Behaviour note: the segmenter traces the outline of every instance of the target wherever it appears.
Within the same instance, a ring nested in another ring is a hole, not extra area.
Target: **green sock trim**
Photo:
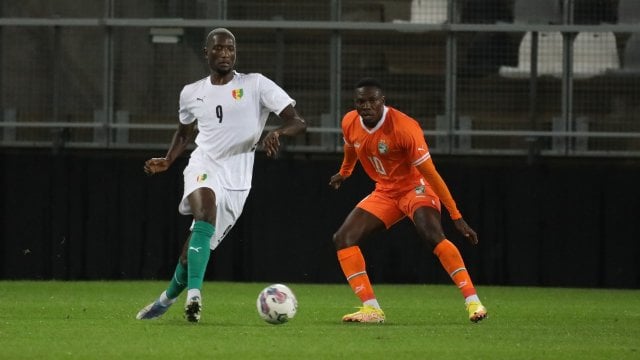
[[[167,287],[166,293],[167,297],[171,299],[177,298],[183,290],[187,287],[188,281],[188,274],[187,267],[178,259],[178,263],[174,272],[174,274],[168,288]]]
[[[201,289],[206,269],[210,255],[210,241],[215,231],[215,227],[209,223],[202,221],[196,221],[193,227],[192,234],[190,238],[187,254],[188,266],[187,264],[188,280],[187,289]]]

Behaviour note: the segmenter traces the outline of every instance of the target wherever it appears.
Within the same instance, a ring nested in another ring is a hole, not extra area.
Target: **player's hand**
[[[460,233],[465,236],[470,243],[474,245],[478,244],[478,236],[476,232],[469,226],[463,218],[459,218],[461,219],[453,220],[455,226]]]
[[[262,141],[262,146],[266,152],[268,157],[275,158],[279,149],[280,145],[279,137],[280,133],[274,130],[269,132]]]
[[[335,190],[339,189],[343,181],[346,180],[346,177],[342,176],[340,173],[336,173],[336,174],[332,176],[330,180],[329,185],[330,186]]]
[[[152,175],[161,172],[165,171],[169,168],[170,164],[170,162],[165,158],[153,158],[146,161],[144,166],[144,170],[146,174]]]

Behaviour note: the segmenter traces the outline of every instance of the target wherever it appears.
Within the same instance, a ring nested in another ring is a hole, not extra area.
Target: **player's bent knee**
[[[340,250],[345,248],[349,246],[347,246],[343,236],[339,236],[341,235],[338,233],[334,233],[332,239],[336,250]]]
[[[215,226],[215,213],[211,213],[208,211],[204,211],[200,212],[194,212],[194,221],[203,221]]]
[[[430,247],[435,248],[439,243],[445,239],[441,234],[432,233],[425,236],[423,236],[423,239]]]
[[[338,232],[333,235],[333,242],[336,250],[340,250],[346,248],[357,245],[358,241],[352,237],[342,234]]]

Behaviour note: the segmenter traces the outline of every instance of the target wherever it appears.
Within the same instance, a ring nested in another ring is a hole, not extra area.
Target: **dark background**
[[[472,248],[453,228],[446,211],[443,220],[447,235],[460,249],[476,284],[634,288],[640,287],[640,159],[542,158],[531,164],[522,157],[452,157],[435,155],[436,165],[449,186],[467,222],[480,234],[480,244]],[[144,159],[162,154],[145,152],[20,150],[3,149],[0,153],[0,196],[1,279],[168,279],[172,273],[191,220],[176,211],[182,192],[182,171],[187,159],[182,157],[169,172],[149,178],[142,171]],[[330,177],[340,166],[341,154],[321,155],[284,154],[276,161],[257,154],[253,188],[240,221],[211,257],[206,280],[333,283],[344,282],[330,238],[350,210],[374,186],[359,168],[337,193],[327,186]],[[411,224],[406,219],[391,230],[369,239],[362,245],[371,278],[375,283],[445,283],[450,282],[435,256],[419,244]]]

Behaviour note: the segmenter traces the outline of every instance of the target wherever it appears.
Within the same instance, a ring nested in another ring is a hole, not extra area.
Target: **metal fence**
[[[360,77],[376,77],[385,85],[387,103],[416,118],[421,124],[433,152],[453,154],[535,154],[557,156],[640,156],[640,1],[632,0],[279,0],[264,1],[204,0],[127,1],[121,0],[15,0],[0,3],[0,147],[70,147],[111,149],[132,148],[165,149],[177,124],[178,95],[183,85],[208,75],[202,49],[205,36],[213,27],[227,27],[237,35],[238,67],[239,72],[261,72],[283,86],[298,103],[297,107],[310,126],[307,136],[287,145],[288,152],[341,152],[340,120],[343,113],[352,108],[352,87]],[[270,126],[277,124],[277,117],[269,120]]]

